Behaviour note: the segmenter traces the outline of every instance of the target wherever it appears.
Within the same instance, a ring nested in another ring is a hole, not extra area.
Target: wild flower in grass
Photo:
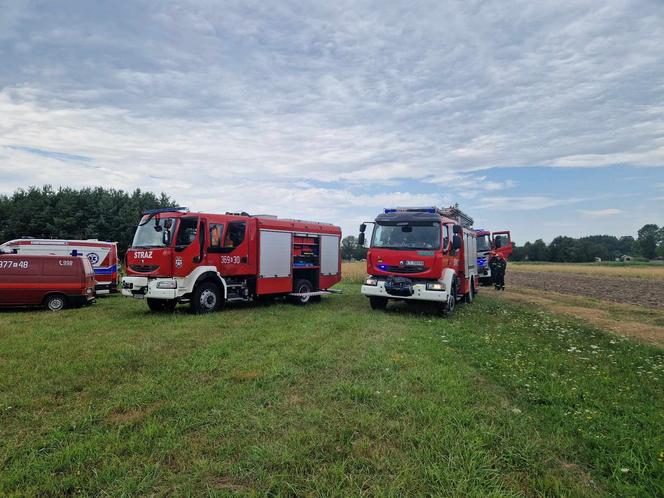
[[[628,468],[622,468],[620,469],[622,473],[629,473],[630,471],[630,469]]]
[[[522,413],[522,411],[518,408],[514,408],[511,410],[514,414],[518,414],[517,415]]]

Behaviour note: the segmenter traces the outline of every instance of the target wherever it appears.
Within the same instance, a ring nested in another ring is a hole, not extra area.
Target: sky
[[[561,235],[634,235],[642,224],[664,222],[664,1],[595,0],[368,2],[362,0],[326,2],[276,1],[38,1],[0,0],[0,194],[33,185],[96,186],[164,192],[192,210],[213,212],[244,211],[338,223],[346,234],[357,234],[359,222],[373,219],[384,207],[458,204],[475,219],[475,226],[492,230],[511,229],[516,243]]]

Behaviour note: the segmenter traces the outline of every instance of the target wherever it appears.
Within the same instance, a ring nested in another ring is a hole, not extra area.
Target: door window
[[[210,244],[209,245],[209,252],[219,252],[221,248],[222,237],[224,226],[223,224],[210,224],[209,237]]]
[[[196,239],[198,223],[198,218],[181,218],[178,229],[176,240],[176,250],[181,251],[193,243]]]
[[[242,222],[233,222],[229,223],[225,238],[223,247],[227,250],[236,248],[244,241],[246,229],[246,223]]]

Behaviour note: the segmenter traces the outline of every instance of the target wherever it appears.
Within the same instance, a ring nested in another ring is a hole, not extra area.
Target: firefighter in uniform
[[[489,263],[490,268],[492,273],[494,284],[496,290],[505,290],[505,283],[504,278],[507,265],[507,262],[504,258],[501,253],[496,253],[491,259]]]

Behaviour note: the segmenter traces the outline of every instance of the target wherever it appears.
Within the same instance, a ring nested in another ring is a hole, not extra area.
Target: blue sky
[[[4,1],[0,12],[0,193],[31,185],[103,186],[164,191],[194,210],[245,210],[340,223],[346,233],[355,234],[360,221],[373,218],[384,206],[459,203],[483,228],[512,229],[517,242],[566,234],[634,234],[644,222],[664,223],[664,12],[662,1],[393,2],[123,1]]]

